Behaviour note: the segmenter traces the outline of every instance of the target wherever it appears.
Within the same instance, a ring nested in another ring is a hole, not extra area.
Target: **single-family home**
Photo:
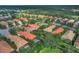
[[[76,21],[73,19],[71,19],[66,22],[68,23],[74,23]]]
[[[63,21],[67,22],[69,19],[68,18],[64,18]]]
[[[66,26],[73,27],[73,25],[75,21],[74,19],[69,19],[66,24],[68,25]]]
[[[66,25],[69,19],[68,18],[64,18],[62,21],[62,24]]]
[[[19,48],[24,47],[22,46],[27,45],[28,42],[22,38],[18,36],[14,35],[9,35],[8,38],[13,42],[14,42],[17,48],[17,52],[19,49]]]
[[[60,27],[56,28],[52,33],[53,34],[59,34],[64,32],[64,28]]]
[[[76,21],[73,26],[74,28],[78,28],[79,26],[79,21]]]
[[[30,33],[25,31],[19,31],[21,32],[17,32],[18,37],[19,36],[22,36],[26,38],[24,39],[33,40],[36,38],[36,35]]]
[[[16,19],[14,20],[16,24],[19,24],[17,25],[21,26],[26,23],[27,25],[28,19],[26,18],[18,18],[20,19]]]
[[[75,36],[75,33],[71,30],[69,30],[65,33],[64,34],[61,38],[63,39],[67,39],[72,41]]]
[[[39,25],[35,24],[28,24],[28,26],[24,26],[24,29],[28,32],[30,32],[38,29],[39,27]]]
[[[40,42],[39,38],[36,37],[36,35],[30,33],[25,31],[21,31],[16,33],[18,34],[16,35],[24,37],[26,40],[31,40],[35,42],[35,43],[39,43]]]
[[[52,30],[56,28],[56,25],[52,25],[44,29],[43,30],[47,32],[52,32]]]
[[[14,51],[14,50],[6,41],[0,40],[0,53],[9,53]]]

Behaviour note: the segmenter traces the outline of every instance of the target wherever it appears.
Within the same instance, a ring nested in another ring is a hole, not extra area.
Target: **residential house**
[[[52,25],[44,29],[43,30],[47,32],[52,32],[52,30],[56,28],[56,25]]]
[[[73,26],[74,28],[78,28],[79,26],[79,21],[76,21]]]
[[[66,24],[66,21],[68,20],[61,18],[56,18],[54,22],[58,24]]]
[[[63,21],[67,22],[69,19],[68,18],[64,18]]]
[[[75,36],[75,34],[72,30],[68,30],[61,38],[63,39],[67,39],[72,41]]]
[[[20,21],[23,21],[28,22],[28,19],[26,18],[20,18]]]
[[[69,20],[68,20],[66,24],[68,25],[66,26],[72,27],[75,21],[76,20],[71,19]]]
[[[27,18],[21,18],[13,20],[20,26],[21,26],[25,23],[29,21],[28,20]]]
[[[51,33],[54,34],[59,34],[64,32],[64,28],[60,27],[56,29]]]
[[[26,38],[24,39],[33,40],[37,37],[35,35],[25,31],[19,31],[21,32],[17,32],[18,37],[19,36],[22,36]]]
[[[18,52],[19,48],[20,48],[27,44],[28,42],[20,37],[15,35],[11,35],[7,36],[7,37],[16,44],[17,50]]]
[[[74,19],[70,19],[67,23],[74,23],[76,21]]]
[[[66,25],[69,19],[68,18],[64,18],[62,21],[62,24]]]
[[[14,50],[6,41],[0,40],[0,53],[9,53],[14,51]]]
[[[30,32],[38,29],[39,27],[39,25],[35,24],[29,24],[28,26],[24,26],[24,29],[28,32]]]

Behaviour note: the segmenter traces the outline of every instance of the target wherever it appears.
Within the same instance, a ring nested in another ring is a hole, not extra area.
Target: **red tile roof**
[[[28,32],[22,31],[18,32],[17,33],[17,34],[25,37],[26,39],[33,40],[37,37],[36,36]]]
[[[56,31],[53,31],[53,34],[58,34],[64,31],[65,30],[61,27],[58,28],[54,30]]]

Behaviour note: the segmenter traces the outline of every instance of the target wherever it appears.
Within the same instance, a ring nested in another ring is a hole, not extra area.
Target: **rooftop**
[[[0,53],[9,53],[15,50],[12,48],[11,47],[8,43],[2,40],[0,42]]]
[[[54,34],[58,34],[64,32],[64,28],[60,27],[56,29],[51,33]]]
[[[17,32],[18,35],[23,36],[27,39],[32,40],[33,40],[37,37],[35,35],[25,31],[24,31]]]
[[[9,37],[9,39],[15,43],[17,47],[17,49],[22,47],[23,46],[28,43],[27,41],[18,36],[12,35],[7,36]]]
[[[28,31],[29,32],[34,31],[32,30],[37,30],[39,27],[39,25],[35,24],[29,24],[28,26],[24,26],[24,29]]]

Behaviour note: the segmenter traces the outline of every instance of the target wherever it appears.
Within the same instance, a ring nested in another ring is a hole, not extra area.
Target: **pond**
[[[0,34],[7,37],[7,35],[10,35],[9,30],[9,28],[5,28],[7,29],[0,29]]]

